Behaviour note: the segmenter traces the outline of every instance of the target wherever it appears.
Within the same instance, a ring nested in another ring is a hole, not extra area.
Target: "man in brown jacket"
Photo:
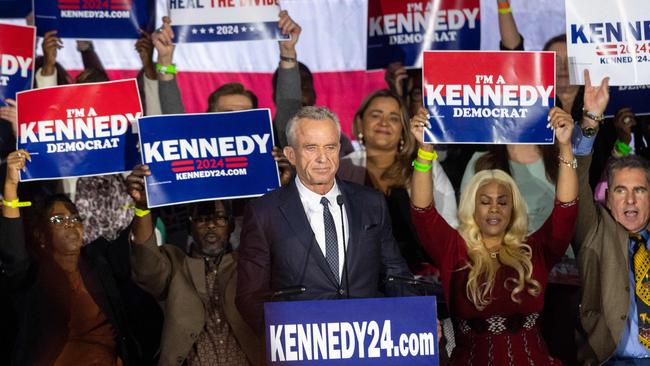
[[[580,318],[583,329],[579,334],[578,360],[586,365],[633,365],[650,363],[650,350],[639,341],[639,334],[644,332],[647,326],[643,320],[644,309],[637,306],[634,273],[635,265],[632,260],[639,245],[629,235],[636,232],[647,240],[650,215],[650,166],[644,158],[632,155],[614,160],[608,169],[607,209],[595,203],[589,183],[589,169],[591,162],[591,154],[578,159],[579,189],[579,213],[575,241],[579,248],[578,261],[583,282]]]
[[[245,365],[263,365],[263,347],[261,342],[242,319],[234,303],[237,279],[236,263],[230,250],[229,238],[234,226],[232,217],[230,201],[213,201],[194,204],[191,210],[191,232],[193,241],[189,255],[173,245],[157,246],[151,215],[146,208],[143,177],[151,173],[146,165],[138,165],[127,179],[128,190],[137,205],[132,228],[131,261],[133,278],[137,284],[150,293],[162,304],[165,316],[161,342],[160,365],[226,365],[230,366]]]

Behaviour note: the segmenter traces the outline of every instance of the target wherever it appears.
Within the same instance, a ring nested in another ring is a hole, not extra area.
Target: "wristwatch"
[[[593,120],[597,122],[602,122],[604,119],[604,114],[602,114],[598,115],[585,109],[583,109],[583,116]]]
[[[598,131],[598,127],[586,127],[581,129],[582,131],[583,136],[590,138],[594,136]]]

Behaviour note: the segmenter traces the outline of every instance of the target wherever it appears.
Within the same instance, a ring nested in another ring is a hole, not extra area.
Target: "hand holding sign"
[[[163,66],[169,66],[172,62],[173,52],[175,47],[173,43],[174,33],[171,28],[171,19],[168,17],[163,17],[163,26],[155,31],[152,37],[152,41],[155,47],[158,52],[158,63]]]
[[[31,161],[31,157],[29,153],[23,149],[19,149],[9,154],[7,158],[7,173],[5,183],[5,196],[7,196],[7,186],[17,187],[20,181],[20,171],[25,169],[27,159],[28,160]]]
[[[425,108],[421,107],[416,115],[412,117],[410,124],[411,128],[411,132],[418,144],[419,148],[428,150],[432,149],[430,144],[425,144],[424,139],[425,127],[430,128],[430,124],[428,120],[429,116],[427,111]]]
[[[46,33],[43,40],[42,45],[44,57],[44,63],[41,72],[42,76],[48,76],[54,74],[57,55],[59,49],[63,48],[63,44],[60,38],[57,37],[57,30],[53,30]]]
[[[295,45],[297,44],[301,31],[301,27],[289,16],[287,11],[285,9],[279,13],[279,17],[278,26],[280,28],[283,35],[290,35],[291,39],[287,40],[282,40],[278,42],[280,48],[281,56],[295,58],[296,54]]]
[[[558,107],[553,107],[549,114],[550,124],[551,128],[553,128],[555,132],[556,141],[559,147],[571,146],[571,140],[574,126],[574,122],[572,116],[568,113]]]
[[[142,37],[138,39],[135,44],[135,49],[141,61],[146,77],[151,80],[157,80],[157,74],[153,60],[153,56],[154,46],[152,40],[151,34],[143,31],[142,33]]]
[[[133,200],[137,208],[141,209],[145,209],[148,207],[147,202],[145,190],[145,183],[144,176],[151,176],[151,171],[147,165],[139,164],[134,167],[130,175],[126,178],[127,191]]]

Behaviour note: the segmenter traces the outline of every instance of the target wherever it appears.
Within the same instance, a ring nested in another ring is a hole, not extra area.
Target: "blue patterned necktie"
[[[326,258],[330,268],[333,273],[337,283],[339,283],[339,266],[337,233],[333,218],[329,209],[328,208],[329,202],[326,197],[322,197],[320,202],[323,206],[323,215],[325,236]]]

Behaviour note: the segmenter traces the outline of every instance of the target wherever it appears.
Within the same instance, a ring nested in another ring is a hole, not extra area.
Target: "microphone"
[[[347,298],[350,299],[350,291],[348,275],[348,269],[347,250],[347,246],[345,238],[345,224],[343,212],[343,208],[344,202],[343,195],[339,194],[336,198],[336,200],[340,210],[341,221],[342,233],[342,237],[344,249],[344,269],[343,267],[345,278],[345,283],[347,290]]]
[[[295,295],[299,295],[305,292],[306,292],[306,287],[305,287],[301,285],[296,285],[298,286],[294,286],[288,287],[275,291],[272,296],[272,300],[278,297],[290,296]]]
[[[404,284],[422,288],[425,292],[425,295],[429,293],[429,291],[434,292],[436,286],[434,282],[423,280],[417,279],[413,277],[404,276],[396,275],[389,275],[386,280],[387,283],[395,283],[404,285]]]

